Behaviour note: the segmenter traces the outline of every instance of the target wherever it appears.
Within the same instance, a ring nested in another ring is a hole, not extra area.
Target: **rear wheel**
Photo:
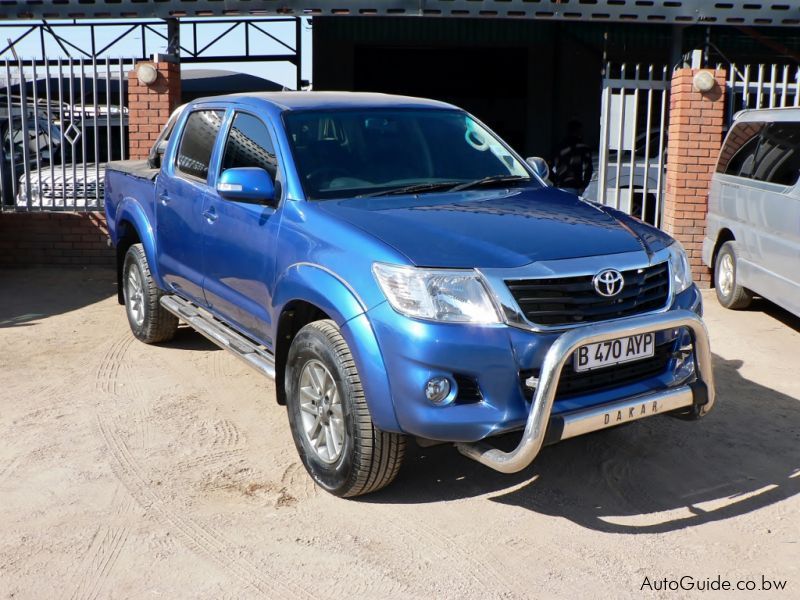
[[[751,303],[753,296],[751,292],[739,284],[737,278],[738,265],[737,246],[734,241],[724,242],[718,251],[715,263],[715,290],[719,303],[726,308],[737,310],[747,308]]]
[[[168,341],[173,338],[178,326],[178,319],[161,306],[159,300],[162,295],[151,274],[143,247],[140,243],[131,245],[127,252],[124,261],[122,282],[126,311],[130,327],[135,337],[144,342],[150,344]]]
[[[308,324],[298,332],[290,347],[285,374],[285,384],[289,422],[297,450],[306,469],[317,484],[337,496],[352,497],[376,491],[391,483],[397,475],[405,453],[405,439],[403,435],[381,431],[373,425],[359,376],[347,344],[335,323],[329,319]]]

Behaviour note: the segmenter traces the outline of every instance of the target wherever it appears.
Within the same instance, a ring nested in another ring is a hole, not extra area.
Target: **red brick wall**
[[[128,73],[129,145],[131,159],[141,159],[146,158],[153,144],[173,110],[179,105],[181,93],[180,78],[180,68],[178,64],[162,62],[158,63],[150,63],[158,70],[158,76],[155,82],[148,86],[139,82],[135,68]],[[137,67],[144,63],[140,62]]]
[[[41,213],[0,213],[0,267],[16,267],[70,265],[98,265],[115,266],[115,251],[107,245],[107,228],[104,214],[95,212],[80,213],[62,212],[43,212]]]
[[[664,229],[682,243],[687,251],[694,278],[700,287],[709,287],[711,283],[711,272],[702,263],[701,255],[707,209],[708,193],[711,177],[715,169],[723,138],[726,72],[722,70],[711,71],[717,83],[712,91],[702,94],[693,89],[693,77],[699,71],[690,69],[679,69],[674,73],[671,85],[670,100],[668,155],[664,207]]]

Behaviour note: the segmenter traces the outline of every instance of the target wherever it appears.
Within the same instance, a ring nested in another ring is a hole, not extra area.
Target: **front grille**
[[[528,321],[537,325],[556,326],[571,325],[608,320],[657,310],[665,306],[669,295],[669,273],[668,262],[649,267],[623,271],[624,285],[620,294],[611,298],[602,297],[595,291],[592,281],[593,275],[562,278],[552,278],[505,281],[508,287]]]
[[[38,193],[43,198],[54,199],[59,199],[65,197],[68,199],[75,198],[89,198],[87,199],[103,198],[104,192],[104,185],[102,181],[98,184],[94,182],[85,183],[81,182],[64,184],[56,182],[52,187],[49,182],[43,182]]]
[[[589,371],[575,372],[572,360],[568,361],[562,370],[555,398],[560,400],[574,396],[601,391],[634,383],[662,374],[667,370],[670,360],[673,356],[675,341],[671,339],[669,342],[656,346],[653,357]],[[525,386],[525,380],[532,376],[538,378],[540,371],[535,370],[520,371],[520,379],[527,398],[532,399],[533,392]]]

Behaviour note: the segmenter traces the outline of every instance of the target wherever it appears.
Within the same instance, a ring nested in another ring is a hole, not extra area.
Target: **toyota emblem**
[[[595,291],[600,295],[604,297],[613,297],[619,294],[622,290],[624,286],[624,277],[620,272],[614,269],[606,269],[594,276],[592,281]]]

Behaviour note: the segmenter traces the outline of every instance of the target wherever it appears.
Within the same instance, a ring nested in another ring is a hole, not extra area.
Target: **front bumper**
[[[602,323],[571,330],[564,333],[552,344],[545,357],[540,378],[521,439],[517,447],[508,453],[482,442],[456,444],[461,453],[500,472],[511,473],[524,469],[535,459],[545,442],[549,432],[548,442],[568,438],[657,414],[684,409],[693,416],[700,417],[708,413],[714,405],[715,395],[710,347],[705,326],[697,315],[687,310],[678,310],[665,313],[637,317],[614,323]],[[587,344],[655,331],[681,328],[687,330],[691,337],[695,363],[695,381],[676,387],[651,392],[605,404],[568,412],[555,419],[551,418],[557,388],[562,369],[578,347]]]
[[[417,321],[399,315],[386,302],[370,310],[367,315],[380,352],[381,368],[362,368],[362,378],[387,381],[395,418],[395,424],[381,423],[385,429],[431,440],[453,442],[474,442],[525,427],[531,407],[532,393],[523,386],[522,377],[534,369],[539,377],[549,350],[564,332],[534,332],[504,325],[492,326],[475,326]],[[680,370],[677,356],[658,372],[636,380],[599,388],[595,387],[577,394],[558,394],[552,406],[553,417],[678,386],[686,380],[687,372]],[[460,402],[460,398],[448,406],[434,406],[424,396],[425,383],[433,376],[458,377],[474,382],[480,392],[480,400]],[[692,287],[674,298],[667,316],[680,309],[702,315],[702,299],[696,287]],[[656,345],[665,345],[676,356],[689,341],[687,333],[671,329],[656,333]],[[373,398],[373,404],[384,406],[389,398]],[[617,322],[625,328],[632,319],[625,319]]]

